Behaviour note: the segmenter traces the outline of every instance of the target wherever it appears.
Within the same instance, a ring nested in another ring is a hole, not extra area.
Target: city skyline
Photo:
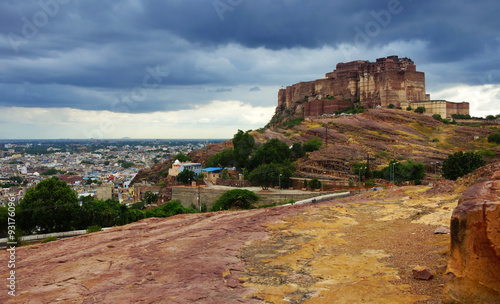
[[[416,1],[404,0],[339,2],[323,1],[247,1],[243,0],[171,1],[164,3],[136,1],[106,1],[44,0],[21,3],[8,1],[0,3],[0,139],[73,138],[77,139],[100,138],[229,138],[240,129],[244,130],[262,128],[274,114],[279,88],[299,82],[314,80],[333,70],[337,63],[355,60],[370,60],[391,55],[412,58],[419,71],[425,72],[427,91],[433,99],[469,102],[472,116],[497,115],[500,98],[500,64],[498,56],[500,20],[495,16],[499,3],[492,1],[471,2],[467,1]]]

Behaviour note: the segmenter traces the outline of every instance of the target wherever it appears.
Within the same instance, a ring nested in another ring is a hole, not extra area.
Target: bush
[[[321,187],[321,183],[318,179],[318,178],[314,177],[316,178],[313,178],[309,183],[309,185],[313,191],[315,189],[320,189]]]
[[[387,107],[390,109],[394,109],[395,107],[395,105],[393,104],[391,104]]]
[[[376,184],[374,180],[369,180],[365,182],[365,187],[374,187]]]
[[[432,116],[435,120],[442,121],[442,116],[439,114],[435,114]]]
[[[500,144],[500,132],[495,132],[497,133],[493,133],[488,136],[488,141],[489,143],[493,143]]]
[[[54,241],[58,240],[57,239],[57,237],[53,236],[52,237],[48,237],[41,241],[41,243],[46,243]]]
[[[94,226],[89,226],[86,230],[87,233],[90,233],[102,231],[102,230],[101,226],[97,225],[92,225]]]
[[[424,107],[419,107],[413,112],[417,113],[422,114],[426,112],[426,108]]]
[[[455,180],[485,165],[486,163],[482,158],[480,154],[476,153],[469,152],[463,153],[465,152],[460,151],[449,156],[443,163],[442,171],[444,177],[451,180]]]
[[[253,192],[248,190],[242,189],[236,189],[227,191],[220,197],[215,201],[211,209],[211,211],[227,210],[235,208],[242,209],[250,209],[254,207],[253,204],[259,201],[260,197]]]
[[[412,107],[410,106],[409,106],[405,109],[408,111],[412,111]]]
[[[316,137],[312,139],[303,144],[303,151],[306,152],[311,152],[319,150],[323,144],[322,141]]]
[[[477,153],[482,156],[487,157],[495,157],[496,155],[497,154],[493,151],[489,150],[480,150],[482,151],[478,151]]]

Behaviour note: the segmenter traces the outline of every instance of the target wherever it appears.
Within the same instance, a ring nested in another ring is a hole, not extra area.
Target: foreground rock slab
[[[0,294],[0,303],[195,303],[199,304],[240,303],[350,303],[399,303],[404,304],[441,303],[444,275],[437,275],[432,281],[413,280],[411,269],[416,265],[425,265],[435,273],[437,267],[447,263],[449,236],[432,234],[436,227],[450,222],[451,206],[458,204],[455,195],[426,197],[418,195],[429,188],[423,187],[404,188],[372,192],[329,202],[244,211],[181,215],[166,219],[150,219],[105,231],[43,244],[21,247],[16,252],[16,297],[9,297],[6,291]],[[1,277],[7,278],[7,267],[1,267]]]
[[[496,172],[489,181],[472,186],[463,193],[456,208],[453,212],[451,223],[451,254],[448,266],[447,279],[444,292],[444,303],[474,303],[479,304],[488,303],[500,303],[500,172]]]

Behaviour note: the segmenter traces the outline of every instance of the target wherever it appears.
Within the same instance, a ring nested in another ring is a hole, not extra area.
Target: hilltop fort
[[[443,100],[430,100],[430,95],[425,92],[425,74],[416,70],[416,66],[410,58],[400,58],[396,56],[390,56],[386,58],[380,58],[373,62],[361,60],[344,63],[338,63],[334,71],[326,74],[324,78],[313,81],[298,83],[280,90],[278,96],[278,106],[275,114],[280,114],[288,110],[294,113],[302,113],[304,117],[326,114],[344,110],[352,106],[355,101],[365,108],[385,107],[392,105],[397,108],[406,109],[410,106],[414,109],[418,107],[425,107],[427,114],[439,114],[444,118],[450,118],[454,114],[469,114],[469,102],[456,103]]]

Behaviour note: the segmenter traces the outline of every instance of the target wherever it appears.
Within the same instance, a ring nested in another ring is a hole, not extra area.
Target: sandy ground
[[[456,195],[423,196],[426,187],[407,187],[367,193],[339,200],[312,205],[290,206],[244,211],[181,215],[167,219],[151,219],[101,232],[48,243],[19,248],[16,253],[16,297],[8,297],[6,288],[0,295],[0,303],[440,303],[444,279],[442,266],[446,265],[449,235],[434,235],[434,229],[441,225],[448,226],[451,212],[458,202]],[[429,267],[435,274],[431,281],[419,281],[412,278],[412,268],[417,265]],[[7,267],[2,267],[2,277],[7,278]]]

